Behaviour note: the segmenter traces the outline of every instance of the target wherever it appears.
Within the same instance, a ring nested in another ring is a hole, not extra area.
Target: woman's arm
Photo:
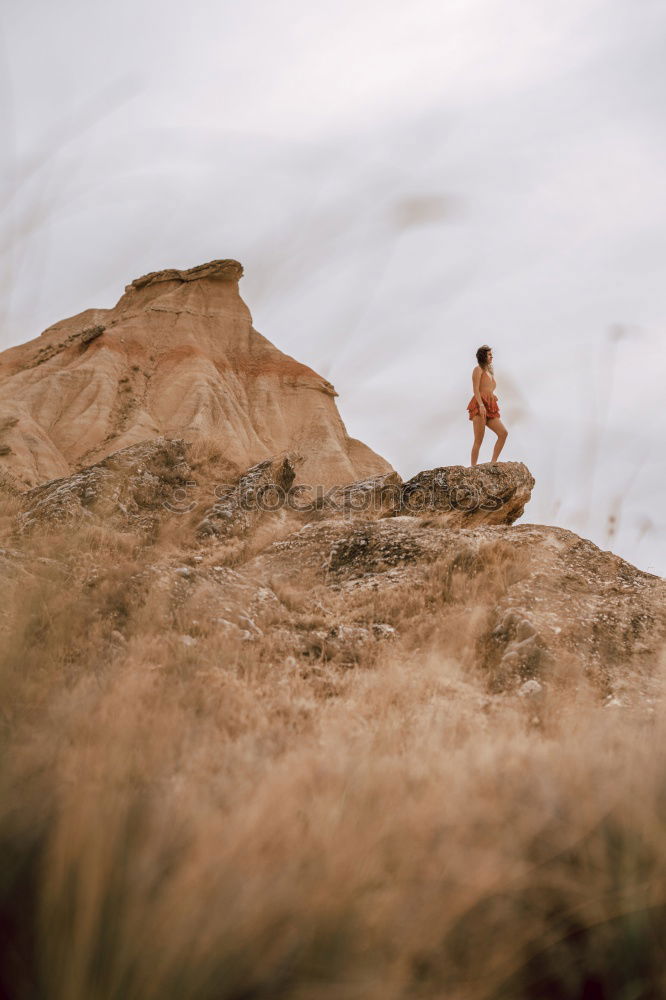
[[[480,381],[482,370],[480,366],[476,366],[473,371],[472,377],[473,389],[473,393],[479,405],[479,411],[483,416],[485,413],[485,405],[480,394]]]

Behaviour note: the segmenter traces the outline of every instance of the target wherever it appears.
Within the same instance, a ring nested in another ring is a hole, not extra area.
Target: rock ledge
[[[243,268],[239,261],[232,259],[218,259],[185,270],[173,269],[165,269],[147,274],[134,279],[129,285],[125,286],[125,291],[137,290],[159,282],[176,280],[186,282],[205,278],[209,278],[226,281],[238,281],[243,275]]]

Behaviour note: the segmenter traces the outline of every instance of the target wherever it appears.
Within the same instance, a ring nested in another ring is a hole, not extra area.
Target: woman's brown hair
[[[481,367],[485,370],[492,370],[488,364],[488,355],[491,350],[491,347],[487,345],[483,345],[477,349],[476,354],[477,361],[480,367]]]

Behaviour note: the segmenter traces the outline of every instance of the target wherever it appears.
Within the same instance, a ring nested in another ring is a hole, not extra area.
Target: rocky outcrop
[[[400,634],[418,636],[420,642],[461,637],[461,655],[469,656],[466,640],[475,635],[469,669],[477,670],[491,692],[522,692],[574,686],[586,679],[603,697],[623,699],[642,691],[647,698],[658,675],[666,641],[666,580],[638,570],[617,556],[562,528],[534,525],[491,525],[472,528],[448,528],[431,519],[408,515],[371,522],[332,520],[308,524],[271,545],[244,566],[247,574],[291,583],[308,578],[314,596],[322,589],[334,591],[348,608],[368,605],[396,609]]]
[[[324,490],[301,486],[293,499],[283,490],[282,501],[286,505],[290,502],[296,509],[325,517],[354,516],[370,520],[403,515],[422,516],[436,515],[440,523],[453,526],[468,526],[482,524],[512,524],[522,515],[536,481],[523,463],[510,462],[466,468],[462,466],[442,467],[421,472],[405,483],[396,471]]]
[[[458,467],[429,470],[403,484],[397,473],[363,479],[316,497],[295,482],[305,456],[289,450],[240,471],[217,454],[202,455],[184,439],[160,438],[128,447],[79,472],[35,488],[22,495],[13,547],[5,552],[7,580],[24,571],[20,557],[20,536],[53,526],[108,525],[136,535],[146,545],[145,586],[158,586],[178,608],[181,621],[190,616],[199,629],[216,629],[233,641],[265,643],[272,660],[277,656],[331,685],[328,666],[352,666],[379,654],[386,639],[428,646],[440,642],[456,650],[470,671],[478,673],[491,696],[510,693],[538,701],[543,692],[587,682],[614,706],[639,692],[648,699],[666,641],[666,581],[642,571],[563,528],[513,523],[535,480],[520,462],[463,471]],[[150,547],[168,522],[179,553],[165,557]],[[474,486],[484,501],[476,507],[452,505],[460,496],[453,491]],[[426,502],[408,507],[414,485],[430,491]],[[298,613],[283,592],[298,592]],[[484,500],[495,497],[501,502],[493,509]],[[487,524],[486,516],[507,519]]]
[[[49,481],[20,495],[21,504],[17,517],[17,527],[20,533],[66,524],[105,523],[142,533],[154,531],[158,524],[174,510],[181,511],[188,486],[194,484],[194,472],[187,459],[187,445],[182,439],[170,440],[160,438],[123,449],[97,463],[69,476]]]
[[[206,278],[228,281],[238,281],[243,275],[243,269],[240,263],[232,259],[216,260],[184,270],[168,269],[152,272],[135,279],[126,287],[125,291],[137,290],[152,284],[167,281],[171,282],[176,281],[186,282]]]
[[[289,449],[305,455],[298,471],[299,481],[323,488],[393,471],[389,463],[361,442],[349,436],[335,405],[336,388],[318,373],[278,349],[253,328],[251,315],[237,288],[244,270],[237,260],[216,260],[186,270],[168,269],[143,275],[130,283],[112,309],[91,309],[49,327],[40,337],[0,353],[1,419],[14,421],[0,435],[0,469],[27,488],[71,474],[129,446],[160,437],[216,441],[227,460],[242,470]]]
[[[270,516],[285,508],[287,498],[293,485],[297,468],[305,459],[298,453],[288,453],[256,464],[235,481],[224,484],[217,483],[215,488],[216,500],[209,508],[197,527],[197,533],[201,536],[227,536],[244,534],[263,516]]]
[[[474,468],[455,466],[424,471],[415,476],[402,486],[396,509],[397,513],[421,515],[431,512],[446,515],[446,523],[458,526],[473,524],[512,524],[522,515],[526,504],[530,499],[535,480],[523,462],[503,462],[495,464],[485,463]]]
[[[399,505],[403,480],[396,471],[382,475],[371,477],[348,484],[337,486],[325,491],[321,489],[310,489],[302,491],[299,499],[313,514],[318,513],[323,517],[348,516],[360,516],[370,519],[386,516],[391,516]]]
[[[488,523],[513,523],[529,496],[533,479],[523,463],[501,464],[490,469],[478,468],[444,467],[422,473],[405,483],[396,471],[325,490],[297,482],[297,474],[306,459],[301,452],[289,451],[270,457],[242,472],[218,455],[202,471],[192,456],[192,444],[184,440],[161,437],[124,448],[68,477],[61,477],[24,492],[19,522],[23,531],[41,524],[54,524],[97,515],[117,523],[124,518],[135,528],[153,529],[157,521],[147,513],[161,508],[161,516],[198,511],[197,535],[218,537],[245,536],[261,519],[289,520],[292,526],[329,519],[352,518],[363,522],[399,516],[425,517],[436,516],[440,525],[465,526]]]

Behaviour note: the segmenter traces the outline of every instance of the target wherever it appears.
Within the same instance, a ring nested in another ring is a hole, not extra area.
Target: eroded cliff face
[[[20,490],[69,474],[125,447],[161,436],[214,440],[238,471],[287,448],[302,451],[304,459],[298,470],[300,481],[329,486],[392,471],[392,465],[361,442],[349,436],[336,408],[334,386],[310,368],[281,351],[254,329],[250,312],[237,288],[244,269],[235,260],[217,260],[186,270],[167,269],[134,279],[113,309],[90,309],[51,326],[38,338],[0,353],[0,467],[6,483]]]

